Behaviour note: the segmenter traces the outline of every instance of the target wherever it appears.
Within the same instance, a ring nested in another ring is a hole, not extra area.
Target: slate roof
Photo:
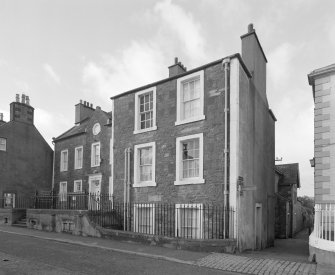
[[[56,141],[60,140],[73,136],[85,133],[86,131],[87,125],[90,119],[91,118],[86,118],[86,119],[82,121],[79,125],[76,125],[71,128],[59,136],[54,139],[54,141]]]
[[[279,181],[279,185],[290,185],[297,184],[297,188],[300,188],[300,183],[299,164],[297,163],[293,163],[289,164],[276,165],[275,168],[280,174],[282,174],[281,178]]]

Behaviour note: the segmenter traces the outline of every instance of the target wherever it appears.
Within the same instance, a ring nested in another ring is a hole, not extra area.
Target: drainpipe
[[[55,168],[55,143],[53,140],[52,143],[54,145],[53,156],[53,164],[52,179],[52,193],[54,190],[54,184]]]
[[[229,68],[230,60],[231,59],[227,58],[222,61],[222,66],[224,66],[224,72],[225,76],[224,89],[225,93],[224,100],[224,181],[223,185],[224,203],[224,207],[228,212],[229,210],[229,188],[228,167],[228,156],[229,152],[228,139],[228,127],[229,119],[228,121],[229,107],[228,85]],[[228,220],[226,220],[230,217],[228,215],[224,215],[224,225],[225,231],[227,230]]]
[[[127,198],[127,147],[124,152],[124,184],[124,216],[123,214],[124,220],[123,222],[124,226],[124,231],[126,231],[126,214]]]
[[[130,230],[130,183],[131,185],[130,178],[130,158],[131,150],[132,149],[128,148],[127,153],[127,174],[127,201],[128,205],[127,214],[127,228],[129,232]]]

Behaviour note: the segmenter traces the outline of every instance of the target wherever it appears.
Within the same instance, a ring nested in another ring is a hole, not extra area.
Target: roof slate
[[[299,164],[297,163],[292,163],[290,164],[275,165],[275,169],[282,174],[282,178],[279,180],[279,184],[282,185],[290,185],[297,184],[297,187],[300,188],[300,181],[299,168]]]

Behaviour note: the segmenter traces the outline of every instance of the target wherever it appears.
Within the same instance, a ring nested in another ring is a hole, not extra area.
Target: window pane
[[[198,115],[200,111],[200,81],[201,80],[197,79],[182,84],[182,113],[183,119],[185,119],[193,117]]]
[[[142,129],[151,128],[153,124],[153,93],[151,92],[140,96],[140,115],[139,113],[140,119],[140,129]]]
[[[148,148],[143,148],[139,149],[139,180],[142,181],[152,181],[152,147],[146,147]]]
[[[182,170],[183,178],[187,178],[198,177],[199,175],[199,139],[192,139],[194,140],[189,140],[182,142]]]
[[[137,222],[136,226],[137,228],[137,232],[149,234],[153,234],[153,224],[154,220],[153,213],[153,209],[152,207],[142,206],[136,208],[136,218]]]

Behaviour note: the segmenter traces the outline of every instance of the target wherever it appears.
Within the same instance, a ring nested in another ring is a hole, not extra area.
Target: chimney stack
[[[266,66],[267,60],[264,52],[252,23],[248,25],[248,32],[241,36],[242,48],[242,58],[245,64],[252,76],[256,90],[258,91],[264,101],[267,102],[266,91]]]
[[[3,113],[0,113],[0,121],[3,121]]]
[[[75,107],[75,124],[80,124],[82,121],[91,116],[94,111],[92,103],[90,107],[90,103],[87,101],[80,100],[80,103],[76,104]]]
[[[10,103],[10,121],[15,121],[22,122],[30,124],[34,124],[34,108],[30,106],[30,101],[29,97],[24,94],[21,95],[21,103],[20,100],[20,95],[16,93],[15,102]]]
[[[171,77],[181,74],[185,73],[187,70],[187,69],[179,60],[178,62],[178,57],[175,57],[174,65],[172,65],[168,67],[169,69],[169,77]]]

